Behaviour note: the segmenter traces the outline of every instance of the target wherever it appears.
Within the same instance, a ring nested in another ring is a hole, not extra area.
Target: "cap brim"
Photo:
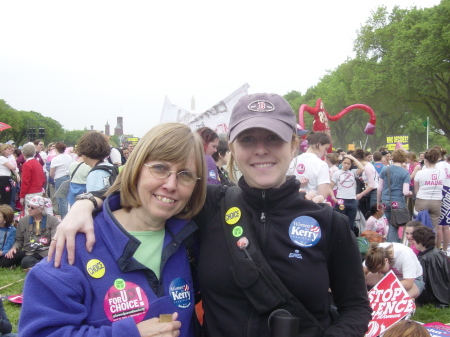
[[[236,125],[233,129],[230,130],[230,142],[233,142],[239,134],[246,130],[254,128],[262,128],[273,132],[279,136],[284,141],[288,143],[292,141],[292,135],[294,132],[293,128],[287,124],[279,120],[273,118],[261,117],[254,117],[245,120]]]
[[[297,129],[296,132],[296,133],[298,136],[302,136],[308,134],[309,132],[309,130],[301,130]]]

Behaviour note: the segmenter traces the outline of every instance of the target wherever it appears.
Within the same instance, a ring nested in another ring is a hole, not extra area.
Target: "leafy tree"
[[[380,7],[367,22],[358,35],[355,46],[358,59],[368,61],[377,66],[379,75],[383,80],[383,84],[390,90],[392,98],[399,98],[403,109],[399,108],[396,114],[403,114],[407,111],[411,113],[414,118],[424,118],[429,115],[434,124],[450,139],[450,7],[450,0],[442,0],[439,5],[431,8],[421,9],[413,8],[409,10],[394,8],[392,13],[388,13],[385,7]]]
[[[65,130],[65,131],[62,137],[62,141],[68,146],[75,146],[78,142],[82,135],[89,131],[85,130]]]

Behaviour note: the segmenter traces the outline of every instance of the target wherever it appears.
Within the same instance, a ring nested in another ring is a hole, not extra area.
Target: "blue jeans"
[[[382,200],[381,203],[382,204],[386,206],[385,213],[385,215],[389,224],[389,229],[386,242],[398,242],[398,244],[401,240],[398,236],[398,228],[393,226],[390,224],[391,208],[391,202],[387,200]],[[398,206],[398,208],[405,208],[406,204],[406,202],[405,198],[402,200],[394,200],[392,201],[397,202]]]
[[[59,212],[62,220],[66,216],[68,212],[68,202],[66,198],[57,198]],[[71,176],[68,175],[55,179],[55,190],[57,191],[62,183],[70,179],[70,177]]]
[[[349,220],[350,229],[353,230],[358,209],[358,201],[355,199],[342,199],[344,202],[344,208],[342,211],[340,208],[341,205],[336,204],[334,208],[337,212],[341,213],[347,216]]]

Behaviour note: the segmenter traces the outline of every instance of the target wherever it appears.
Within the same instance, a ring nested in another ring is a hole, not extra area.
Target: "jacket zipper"
[[[262,224],[262,232],[261,243],[260,247],[266,247],[266,209],[265,190],[262,190],[262,191],[263,210],[261,214],[260,220]]]

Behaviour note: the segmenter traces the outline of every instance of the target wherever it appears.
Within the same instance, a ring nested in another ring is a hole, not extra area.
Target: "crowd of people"
[[[21,155],[12,161],[13,144],[1,144],[0,168],[1,200],[0,229],[4,234],[0,266],[8,269],[18,264],[28,271],[24,289],[24,299],[19,328],[21,336],[96,335],[165,336],[271,336],[270,322],[276,315],[292,315],[300,318],[297,336],[363,336],[367,329],[372,312],[366,292],[392,270],[410,296],[419,304],[432,303],[439,307],[448,307],[450,275],[447,256],[450,216],[441,199],[450,198],[450,164],[445,160],[445,149],[434,147],[423,153],[423,162],[412,153],[399,149],[389,153],[384,147],[372,153],[363,149],[331,151],[331,138],[327,133],[311,132],[303,143],[305,153],[299,154],[300,143],[294,111],[280,95],[262,93],[243,96],[233,108],[227,135],[220,135],[206,126],[193,132],[188,126],[176,123],[161,124],[150,130],[135,146],[131,144],[122,149],[111,147],[106,136],[89,131],[80,138],[73,157],[63,142],[56,143],[46,152],[42,141],[23,145]],[[376,232],[385,242],[371,244],[362,264],[356,237],[360,235],[356,225],[358,212],[360,221],[366,218],[364,231]],[[396,211],[407,208],[410,220],[404,227],[394,222]],[[22,205],[23,217],[14,225],[14,210]],[[59,218],[54,217],[50,198],[56,196]],[[12,204],[13,182],[20,202]],[[430,221],[413,221],[420,214]],[[32,315],[37,309],[42,315]]]

